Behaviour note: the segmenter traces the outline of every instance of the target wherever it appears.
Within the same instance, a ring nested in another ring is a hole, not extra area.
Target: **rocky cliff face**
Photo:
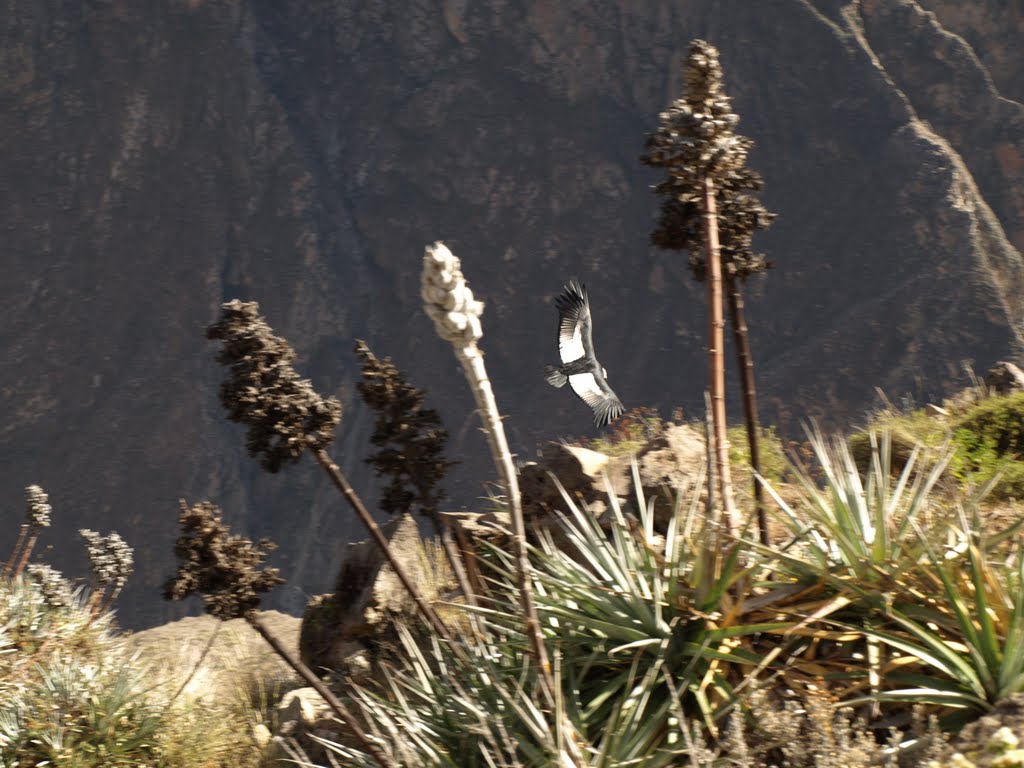
[[[257,299],[274,328],[297,346],[300,370],[348,407],[334,455],[372,497],[373,480],[364,464],[371,419],[352,397],[357,371],[351,341],[360,336],[432,392],[453,436],[452,454],[464,462],[450,488],[458,503],[472,503],[488,470],[468,395],[449,349],[436,339],[418,304],[418,272],[423,243],[443,238],[461,258],[472,289],[486,301],[484,348],[515,451],[529,457],[543,439],[591,433],[586,407],[545,385],[539,371],[555,354],[553,296],[571,275],[587,283],[593,298],[598,349],[626,406],[698,407],[703,386],[703,295],[689,280],[682,257],[655,252],[646,244],[657,201],[648,189],[657,177],[636,160],[659,112],[680,90],[679,65],[692,37],[719,45],[742,130],[758,142],[750,162],[767,178],[766,203],[780,218],[757,242],[780,266],[749,288],[750,316],[766,419],[793,426],[800,418],[857,419],[881,387],[891,396],[936,397],[962,382],[961,361],[982,366],[1020,353],[1024,322],[1024,130],[1019,7],[993,0],[965,4],[943,0],[697,0],[693,2],[588,0],[338,0],[136,3],[123,0],[11,0],[0,26],[0,264],[0,487],[6,540],[14,538],[24,484],[43,484],[54,503],[53,564],[79,575],[84,565],[70,533],[79,527],[116,528],[138,549],[140,571],[121,603],[126,623],[142,626],[174,615],[155,595],[170,567],[178,496],[219,502],[241,531],[276,538],[288,584],[276,604],[293,610],[332,582],[341,542],[362,534],[310,463],[268,478],[245,455],[240,429],[223,421],[215,396],[219,375],[201,331],[227,298]]]

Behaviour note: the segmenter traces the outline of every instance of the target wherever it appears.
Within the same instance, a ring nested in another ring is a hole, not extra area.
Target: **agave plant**
[[[650,752],[681,739],[679,704],[686,715],[696,717],[715,734],[718,720],[737,703],[732,686],[761,664],[764,658],[741,640],[764,632],[785,630],[790,623],[760,621],[746,610],[738,586],[751,572],[742,562],[742,551],[704,512],[695,493],[686,505],[680,495],[664,537],[655,533],[653,499],[648,502],[643,495],[637,464],[633,463],[635,497],[627,510],[608,484],[609,533],[590,511],[577,505],[562,488],[565,511],[555,532],[566,542],[562,544],[551,531],[540,531],[536,547],[538,603],[549,639],[563,655],[563,686],[577,695],[569,700],[571,713],[596,743],[601,744],[610,717],[641,687],[647,711],[643,724],[631,737]]]
[[[45,583],[18,578],[0,583],[0,765],[132,766],[155,763],[159,756],[157,734],[163,719],[149,699],[147,672],[123,652],[123,645],[110,630],[110,613],[93,614],[81,590],[62,595],[55,605]]]
[[[655,533],[653,501],[645,500],[634,463],[635,499],[627,506],[608,488],[610,531],[605,531],[591,511],[576,504],[563,488],[564,511],[548,530],[534,530],[530,553],[533,585],[544,634],[556,671],[555,718],[571,721],[586,765],[655,768],[673,765],[709,766],[715,755],[705,741],[737,702],[736,688],[765,662],[748,638],[770,631],[782,632],[791,622],[751,621],[765,611],[748,612],[734,593],[748,571],[736,546],[724,558],[715,553],[730,541],[721,527],[707,519],[695,496],[687,503],[678,496],[672,523],[664,534]],[[530,646],[521,622],[515,556],[493,545],[484,559],[491,571],[490,600],[476,608],[466,607],[487,624],[487,643],[466,637],[463,654],[434,637],[418,638],[403,628],[401,659],[386,667],[379,688],[356,688],[353,694],[379,743],[388,744],[393,761],[404,766],[556,766],[562,750],[548,747],[550,714],[542,711],[537,667],[528,663]],[[335,741],[327,746],[352,765],[370,765],[369,758],[353,747]]]
[[[960,711],[960,716],[946,717],[947,724],[959,724],[1010,695],[1024,692],[1024,557],[1018,541],[1008,554],[998,554],[983,532],[976,504],[967,509],[958,506],[957,521],[948,523],[949,541],[961,543],[941,549],[929,540],[930,536],[919,528],[915,534],[928,557],[918,564],[917,583],[933,585],[922,603],[888,606],[885,627],[865,627],[864,632],[903,655],[893,661],[888,680],[893,687],[877,696],[878,700],[925,702]],[[997,541],[1005,540],[1005,531],[995,537]]]
[[[39,666],[34,680],[21,691],[7,699],[0,707],[0,741],[4,743],[3,753],[17,758],[19,765],[71,764],[85,767],[134,766],[159,758],[157,734],[162,721],[159,712],[147,701],[145,683],[146,673],[129,662],[103,666],[86,663],[75,657],[55,656]]]
[[[384,665],[380,688],[355,687],[353,694],[377,742],[384,745],[390,759],[400,766],[436,766],[440,768],[475,768],[479,766],[556,765],[548,745],[548,716],[535,704],[539,697],[536,667],[527,663],[523,637],[496,639],[489,649],[476,646],[472,665],[466,663],[466,655],[453,653],[449,645],[435,637],[417,639],[405,625],[397,626],[402,653],[397,661]],[[343,757],[347,766],[374,766],[378,764],[362,751],[341,742],[321,741],[333,753]]]
[[[803,493],[798,503],[789,505],[769,486],[793,538],[777,552],[780,579],[789,579],[819,593],[824,609],[814,618],[822,620],[802,633],[818,641],[817,655],[824,677],[834,682],[832,693],[847,704],[872,703],[874,716],[880,713],[880,705],[932,704],[947,712],[942,724],[951,727],[985,710],[1007,695],[1024,691],[1024,566],[1019,545],[1007,547],[1024,521],[988,535],[983,531],[978,505],[987,488],[955,504],[935,490],[953,455],[949,445],[925,462],[917,446],[898,475],[892,472],[892,443],[889,433],[870,434],[871,461],[863,479],[845,441],[827,440],[815,429],[809,439],[823,474],[821,488],[804,471],[795,471]]]
[[[941,479],[952,454],[947,448],[928,467],[920,464],[920,447],[915,448],[895,481],[892,469],[892,442],[890,433],[870,433],[871,453],[870,465],[864,479],[847,444],[842,438],[827,439],[816,427],[808,432],[809,442],[821,471],[823,488],[803,470],[794,466],[794,473],[802,495],[795,508],[767,483],[767,488],[782,514],[782,519],[793,538],[778,552],[787,575],[800,579],[818,579],[825,573],[836,586],[853,586],[877,584],[897,574],[909,563],[916,563],[924,553],[912,529],[933,502],[935,486]]]

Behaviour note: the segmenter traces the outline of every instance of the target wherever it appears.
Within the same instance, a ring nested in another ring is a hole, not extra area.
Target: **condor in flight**
[[[596,358],[592,340],[592,322],[588,296],[585,288],[573,279],[555,301],[559,314],[559,350],[562,366],[545,366],[545,376],[548,383],[555,387],[563,387],[567,381],[573,390],[594,412],[595,422],[598,426],[605,426],[624,412],[623,405],[606,381],[607,373]]]

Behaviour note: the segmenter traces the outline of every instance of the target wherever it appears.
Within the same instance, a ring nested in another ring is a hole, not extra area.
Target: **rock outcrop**
[[[374,540],[370,539],[347,546],[335,583],[334,591],[312,599],[304,612],[299,643],[301,660],[318,673],[330,672],[347,677],[362,677],[370,672],[368,649],[376,649],[382,642],[393,641],[392,621],[397,617],[416,617],[416,607]],[[444,584],[430,570],[416,521],[411,515],[403,515],[382,526],[382,531],[391,548],[427,600],[439,600]]]
[[[544,448],[538,461],[524,464],[519,475],[525,516],[543,525],[552,512],[565,508],[563,492],[577,504],[582,504],[605,524],[612,524],[607,515],[609,492],[630,508],[635,506],[633,467],[634,457],[641,489],[646,500],[655,504],[655,519],[658,524],[666,523],[678,495],[697,494],[702,497],[706,491],[696,485],[706,461],[705,437],[688,425],[669,424],[657,435],[640,447],[635,456],[609,456],[601,452],[562,443],[550,443]]]

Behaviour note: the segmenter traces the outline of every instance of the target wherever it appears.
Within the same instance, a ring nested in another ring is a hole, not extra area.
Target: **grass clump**
[[[990,396],[949,411],[947,416],[936,416],[924,409],[903,412],[891,407],[873,417],[867,431],[855,433],[849,439],[850,448],[862,471],[866,468],[870,452],[869,431],[885,430],[891,435],[893,468],[898,471],[905,465],[915,448],[939,449],[949,442],[954,450],[949,461],[948,476],[957,481],[961,488],[990,486],[989,497],[994,501],[1024,498],[1024,391],[1011,394]]]

